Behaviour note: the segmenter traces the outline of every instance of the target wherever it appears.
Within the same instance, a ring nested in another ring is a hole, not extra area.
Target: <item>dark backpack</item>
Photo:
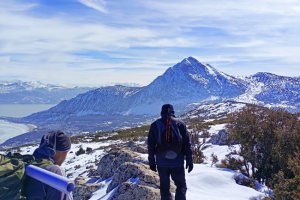
[[[22,195],[23,185],[26,177],[25,170],[25,164],[31,164],[43,168],[53,164],[50,160],[44,159],[35,160],[32,155],[23,155],[16,153],[13,154],[9,153],[6,155],[0,155],[0,200],[16,200],[27,199]]]
[[[181,153],[183,140],[179,129],[178,128],[177,121],[173,118],[168,118],[167,123],[167,127],[160,119],[156,120],[156,122],[158,129],[158,136],[157,149],[160,155],[164,158],[170,159],[174,159]]]

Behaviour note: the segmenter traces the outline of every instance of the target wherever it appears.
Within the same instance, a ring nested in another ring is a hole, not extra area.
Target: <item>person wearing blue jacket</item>
[[[161,200],[172,200],[172,196],[170,192],[170,175],[176,186],[175,200],[186,200],[186,193],[187,189],[185,177],[184,160],[184,155],[186,158],[186,168],[189,174],[193,168],[193,159],[191,147],[190,137],[185,124],[180,120],[175,118],[173,106],[169,104],[162,105],[161,118],[152,123],[150,127],[148,138],[148,155],[149,165],[151,170],[156,172],[157,170],[160,178],[160,188]],[[161,147],[158,145],[163,143],[161,142],[166,139],[166,131],[168,128],[168,121],[170,118],[170,113],[172,122],[169,126],[174,130],[179,130],[177,131],[171,131],[171,138],[178,138],[183,141],[180,142],[181,148],[177,154],[172,152],[172,154],[163,154],[157,149]],[[178,137],[172,136],[172,134],[177,136]]]
[[[40,144],[38,148],[34,151],[33,156],[37,159],[46,159],[50,160],[53,164],[46,167],[45,169],[61,176],[66,176],[64,169],[59,166],[65,161],[67,154],[71,147],[71,141],[69,137],[64,132],[60,131],[51,131],[43,136]],[[24,190],[26,199],[29,200],[73,200],[72,193],[68,194],[65,194],[60,191],[45,184],[31,177],[27,177],[26,180]]]

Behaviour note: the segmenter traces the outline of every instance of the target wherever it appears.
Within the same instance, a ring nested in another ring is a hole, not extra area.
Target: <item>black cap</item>
[[[168,113],[169,111],[174,115],[175,114],[173,106],[170,104],[165,104],[162,106],[161,115]]]

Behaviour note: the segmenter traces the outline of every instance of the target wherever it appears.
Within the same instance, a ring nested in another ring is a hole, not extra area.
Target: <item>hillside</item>
[[[84,195],[88,195],[90,200],[98,199],[109,200],[122,194],[131,195],[129,199],[140,199],[142,196],[133,196],[138,194],[149,195],[151,194],[153,198],[159,199],[159,191],[156,186],[158,179],[157,173],[150,171],[147,162],[147,147],[145,141],[145,128],[137,128],[129,129],[125,132],[101,133],[94,135],[72,137],[72,148],[63,165],[69,178],[75,180],[77,184],[73,194],[76,200],[82,200]],[[186,179],[188,188],[187,193],[187,199],[196,199],[200,198],[206,200],[212,199],[217,200],[238,200],[261,199],[269,192],[267,188],[256,182],[254,183],[258,186],[256,190],[252,188],[241,185],[238,180],[241,174],[237,171],[224,168],[220,168],[221,160],[226,158],[226,156],[229,152],[228,146],[214,144],[207,142],[206,147],[203,151],[206,158],[203,164],[195,164],[192,173],[186,173]],[[17,151],[21,153],[31,154],[38,145],[34,144],[9,150],[13,151]],[[210,133],[214,135],[218,134],[220,130],[224,129],[224,124],[218,124],[210,127]],[[132,171],[124,169],[121,176],[117,168],[125,166],[130,169],[134,168],[133,172],[140,175],[132,177]],[[134,132],[140,135],[132,141],[131,137],[120,139],[120,135],[129,135]],[[211,156],[212,151],[218,157],[219,161],[211,166]],[[148,187],[154,187],[151,191],[141,192],[145,185]],[[123,182],[121,177],[129,177],[127,183]],[[90,151],[78,153],[80,148]],[[122,156],[126,156],[127,161],[125,164]],[[116,155],[115,160],[111,160],[114,156],[109,157],[109,155]],[[144,181],[145,177],[149,177],[146,182]],[[92,188],[97,184],[96,190]],[[143,172],[139,171],[143,168]],[[96,137],[98,141],[94,140]],[[113,153],[118,152],[118,154]]]

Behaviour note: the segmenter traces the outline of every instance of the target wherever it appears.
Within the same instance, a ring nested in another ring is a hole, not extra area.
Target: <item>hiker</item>
[[[161,200],[171,200],[172,198],[170,191],[170,175],[176,186],[175,200],[186,200],[186,193],[187,189],[185,177],[184,160],[184,156],[186,156],[186,168],[189,174],[193,168],[193,162],[191,146],[190,139],[188,132],[184,123],[178,119],[175,118],[173,106],[169,104],[162,105],[161,118],[152,123],[150,127],[148,138],[148,157],[150,168],[151,170],[156,172],[157,170],[160,178],[160,188]]]
[[[43,136],[41,140],[40,145],[34,152],[33,155],[36,159],[46,159],[50,160],[53,164],[48,166],[43,169],[45,169],[61,176],[65,176],[65,171],[59,167],[65,160],[68,152],[71,147],[71,141],[69,137],[64,132],[60,131],[51,131]],[[25,188],[24,188],[26,199],[29,200],[73,200],[72,193],[68,194],[70,195],[65,194],[60,191],[49,186],[37,180],[30,177],[27,177],[25,184]]]

